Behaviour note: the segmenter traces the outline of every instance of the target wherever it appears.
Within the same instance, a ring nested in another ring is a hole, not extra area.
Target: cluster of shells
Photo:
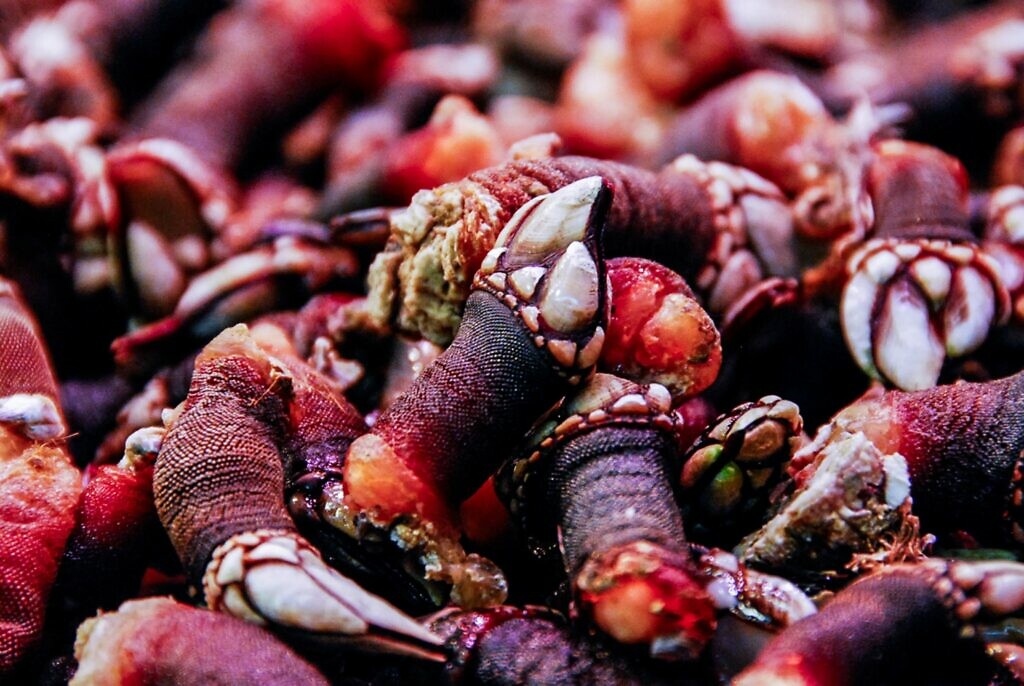
[[[868,684],[1024,684],[1024,9],[1019,0],[439,0],[0,0],[0,683],[21,684]]]

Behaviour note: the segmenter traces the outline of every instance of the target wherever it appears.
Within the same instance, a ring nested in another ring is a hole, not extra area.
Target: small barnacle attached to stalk
[[[811,602],[787,582],[747,571],[733,556],[720,550],[696,554],[686,541],[682,518],[674,496],[670,468],[675,446],[675,419],[668,390],[659,384],[642,385],[607,374],[597,374],[533,430],[523,450],[499,472],[499,491],[526,534],[530,547],[541,557],[559,549],[569,576],[575,612],[620,643],[644,645],[655,658],[695,660],[714,634],[718,612],[748,605],[748,614],[784,623],[814,611]]]
[[[869,240],[851,250],[845,264],[845,284],[839,309],[845,338],[856,361],[867,374],[906,390],[926,389],[936,384],[946,358],[961,357],[982,345],[992,327],[1006,321],[1009,315],[1009,299],[998,265],[982,248],[969,227],[966,174],[960,162],[936,149],[918,144],[892,140],[875,145],[873,161],[867,171],[867,189],[873,205],[874,221]]]
[[[58,402],[57,385],[38,328],[13,285],[0,278],[0,418],[0,673],[9,673],[41,639],[47,603],[67,541],[75,522],[75,510],[81,490],[81,478],[62,442],[67,430]]]
[[[494,605],[505,599],[505,581],[499,570],[483,558],[465,555],[458,544],[457,506],[479,489],[534,421],[591,372],[597,362],[605,336],[607,299],[600,237],[611,202],[611,193],[600,177],[588,177],[533,200],[511,218],[477,274],[457,336],[450,346],[381,414],[369,433],[357,438],[346,455],[343,477],[345,507],[352,521],[364,521],[380,532],[375,536],[414,552],[424,578],[449,585],[453,601],[464,606]]]
[[[76,686],[116,686],[127,681],[143,686],[171,683],[264,684],[271,686],[326,686],[330,682],[314,667],[266,630],[222,614],[182,604],[169,598],[149,598],[125,602],[116,612],[104,613],[88,620],[79,627],[75,648],[78,668],[70,683]],[[234,654],[225,656],[226,649]]]
[[[798,405],[777,396],[766,396],[754,402],[743,403],[715,419],[682,455],[679,482],[683,514],[688,532],[697,542],[723,546],[733,544],[736,536],[762,524],[769,507],[769,497],[784,477],[792,453],[802,440],[803,423]]]
[[[154,470],[154,494],[158,513],[193,585],[201,587],[208,607],[272,628],[298,640],[360,640],[386,645],[390,650],[430,656],[435,651],[437,639],[421,625],[328,566],[317,550],[298,533],[284,501],[285,479],[281,450],[288,434],[287,394],[289,373],[255,342],[243,325],[224,331],[198,355],[189,395],[164,437]]]
[[[751,172],[720,163],[705,163],[684,156],[658,174],[625,165],[580,156],[516,161],[471,174],[460,181],[417,193],[407,208],[390,216],[391,239],[371,266],[368,277],[369,292],[365,306],[350,314],[348,326],[387,331],[393,328],[443,344],[450,342],[458,325],[474,276],[511,216],[536,197],[590,176],[601,176],[614,192],[602,246],[609,256],[627,255],[652,258],[680,274],[705,299],[712,313],[720,312],[765,275],[790,275],[796,264],[790,239],[792,226],[789,210],[777,188]]]
[[[819,431],[814,440],[796,453],[791,463],[794,485],[770,522],[743,541],[741,559],[768,568],[835,570],[848,563],[909,559],[920,556],[920,532],[975,542],[980,545],[1020,547],[1024,542],[1024,529],[1021,522],[1021,453],[1024,443],[1024,372],[1003,379],[981,383],[959,383],[916,392],[892,391],[870,395],[850,405]]]
[[[769,642],[755,660],[734,682],[737,686],[755,686],[768,683],[801,686],[843,685],[852,686],[885,683],[971,684],[1018,683],[1005,667],[987,655],[982,639],[983,627],[1020,614],[1024,605],[1024,564],[1002,561],[964,561],[933,559],[919,563],[886,566],[837,593],[820,612],[785,629]]]
[[[1024,444],[1024,372],[1002,379],[980,383],[958,383],[915,392],[892,391],[868,396],[846,408],[817,433],[814,440],[794,456],[792,470],[800,470],[850,435],[863,435],[880,454],[899,455],[906,465],[914,513],[920,520],[922,530],[939,535],[966,535],[983,545],[1016,547],[1024,544],[1024,530],[1021,517],[1019,465]]]

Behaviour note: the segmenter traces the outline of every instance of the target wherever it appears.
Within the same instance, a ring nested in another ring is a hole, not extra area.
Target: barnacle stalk
[[[280,448],[286,436],[288,371],[260,348],[242,325],[223,332],[198,355],[189,395],[165,437],[154,470],[154,492],[158,514],[193,584],[202,588],[208,606],[282,632],[322,640],[349,639],[385,642],[391,649],[430,656],[437,640],[429,631],[383,600],[370,594],[326,564],[318,553],[297,531],[284,502],[285,477]]]
[[[370,432],[358,438],[349,449],[344,466],[344,502],[353,520],[360,516],[386,530],[403,525],[388,538],[415,542],[426,538],[437,552],[425,574],[453,586],[453,600],[462,605],[492,605],[504,599],[504,578],[490,563],[472,556],[467,560],[456,542],[458,534],[457,507],[482,485],[507,454],[510,444],[525,433],[533,421],[590,372],[599,358],[606,324],[606,292],[600,236],[612,197],[602,179],[591,176],[524,205],[509,221],[476,276],[458,334],[453,342],[378,419]]]
[[[649,664],[607,650],[605,646],[571,630],[562,617],[545,608],[501,606],[478,611],[444,610],[431,620],[431,628],[445,638],[453,654],[448,664],[449,673],[458,680],[495,686],[514,686],[531,680],[553,686],[572,686],[576,684],[590,684],[594,686],[633,686],[677,683],[679,674],[660,674]]]
[[[875,145],[875,157],[867,173],[867,188],[873,204],[875,220],[871,239],[856,248],[846,261],[846,283],[839,306],[844,334],[855,360],[867,374],[906,390],[926,389],[936,384],[946,357],[961,357],[982,345],[992,327],[1007,320],[1010,302],[996,262],[983,251],[968,226],[966,173],[958,161],[935,149],[923,145],[892,140]]]
[[[0,492],[0,673],[9,672],[41,638],[48,596],[55,581],[66,541],[74,525],[75,508],[81,491],[80,476],[62,442],[67,429],[59,406],[56,382],[38,329],[12,284],[0,278],[0,350],[4,351],[0,367]]]
[[[165,683],[213,683],[230,684],[257,683],[279,686],[287,684],[307,686],[326,686],[329,681],[311,665],[264,629],[220,614],[182,604],[167,597],[127,601],[115,612],[101,614],[83,623],[79,629],[75,647],[78,669],[70,683],[76,686],[114,686],[130,681],[141,686]],[[224,656],[227,649],[237,652],[240,659]]]
[[[924,683],[990,683],[987,679],[1000,672],[1001,668],[987,657],[978,636],[980,626],[1019,613],[1024,606],[1024,565],[1008,562],[972,562],[935,559],[912,565],[895,565],[884,568],[841,591],[819,613],[784,630],[767,645],[754,662],[733,682],[739,686],[770,684],[808,686],[919,682]]]
[[[499,490],[526,534],[529,545],[536,555],[546,556],[559,549],[569,576],[575,612],[621,643],[645,645],[654,657],[665,659],[695,659],[715,632],[718,611],[728,610],[769,623],[784,624],[813,611],[812,603],[789,582],[748,571],[735,557],[723,551],[694,552],[687,542],[669,474],[674,447],[676,422],[667,389],[657,384],[642,385],[607,374],[598,374],[537,427],[518,456],[499,472]]]
[[[579,613],[620,642],[648,645],[652,654],[664,658],[696,658],[712,635],[715,625],[715,604],[697,570],[684,539],[683,523],[671,491],[665,456],[671,441],[671,397],[665,388],[657,384],[644,387],[610,375],[598,374],[529,437],[527,446],[516,459],[504,467],[499,478],[500,491],[537,552],[549,554],[556,547],[555,524],[561,530],[560,546]]]

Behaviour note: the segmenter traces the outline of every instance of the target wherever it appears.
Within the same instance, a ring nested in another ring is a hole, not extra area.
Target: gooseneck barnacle
[[[935,385],[946,357],[965,356],[983,343],[991,327],[1006,321],[1009,315],[1008,295],[996,262],[984,252],[968,226],[966,177],[960,162],[936,149],[900,141],[887,141],[875,147],[875,157],[867,171],[868,192],[873,202],[874,222],[870,239],[852,252],[846,263],[847,279],[840,308],[844,332],[855,359],[873,377],[886,380],[905,390],[918,390]]]
[[[154,472],[154,491],[158,512],[193,584],[202,587],[208,606],[251,621],[284,630],[304,631],[327,637],[365,636],[377,632],[406,639],[414,652],[437,642],[429,632],[388,603],[368,593],[324,563],[319,553],[299,535],[284,503],[284,469],[279,450],[286,430],[286,411],[279,386],[287,385],[286,375],[242,328],[229,329],[208,345],[197,359],[190,395],[164,439]]]

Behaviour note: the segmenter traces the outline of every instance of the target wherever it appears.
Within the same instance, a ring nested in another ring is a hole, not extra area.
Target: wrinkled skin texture
[[[751,686],[768,683],[783,683],[795,686],[849,686],[875,684],[925,683],[937,685],[988,684],[994,665],[986,665],[981,643],[962,639],[957,633],[957,623],[931,584],[931,579],[904,568],[901,572],[870,576],[855,583],[835,596],[821,612],[788,628],[768,643],[751,666],[735,682],[737,686]]]
[[[545,684],[549,686],[620,686],[691,683],[676,674],[660,674],[649,665],[633,662],[622,655],[607,652],[602,646],[570,632],[556,616],[534,609],[500,607],[488,611],[467,613],[453,613],[432,622],[434,630],[447,638],[457,657],[450,661],[448,670],[457,683],[479,686],[513,686],[525,683]]]
[[[1012,499],[1012,494],[1022,486],[1016,470],[1024,450],[1024,376],[1023,372],[1001,380],[984,383],[961,383],[913,393],[891,391],[879,399],[858,403],[837,417],[836,425],[854,430],[861,426],[881,451],[899,453],[906,457],[910,473],[914,513],[920,517],[925,530],[940,533],[964,531],[989,544],[1021,543],[1020,527],[1024,526],[1019,507]]]
[[[283,505],[284,475],[276,444],[284,430],[282,421],[287,415],[280,398],[273,392],[265,372],[244,355],[229,355],[198,362],[184,410],[165,439],[155,466],[154,483],[157,511],[193,583],[199,583],[214,549],[232,535],[265,528],[294,530],[294,525]]]

